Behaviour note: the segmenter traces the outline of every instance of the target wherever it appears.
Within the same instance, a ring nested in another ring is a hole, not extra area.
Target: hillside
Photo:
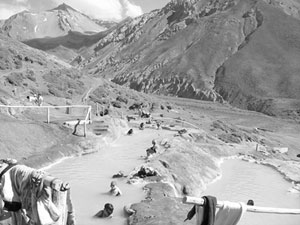
[[[299,117],[299,66],[298,62],[300,55],[299,43],[300,27],[296,1],[290,9],[287,1],[281,4],[277,1],[266,2],[262,0],[255,1],[251,0],[194,1],[177,1],[173,0],[161,10],[157,10],[137,18],[125,20],[90,47],[81,49],[81,53],[84,57],[79,66],[90,74],[96,77],[106,77],[117,83],[143,92],[221,102],[225,101],[241,108],[258,111],[268,114],[294,118]],[[285,108],[289,108],[289,112],[284,112]]]
[[[2,26],[2,32],[15,39],[22,41],[28,40],[36,38],[51,37],[57,37],[67,35],[69,31],[74,31],[89,34],[96,33],[107,29],[107,25],[103,22],[103,26],[100,22],[98,22],[65,4],[62,4],[57,7],[51,10],[40,12],[32,12],[24,11],[20,13],[13,15],[9,19],[5,20]]]
[[[0,105],[19,105],[32,106],[37,105],[33,102],[29,102],[26,96],[31,96],[38,93],[42,95],[44,99],[44,105],[55,106],[59,105],[74,104],[82,105],[87,104],[93,106],[93,115],[96,115],[96,101],[102,109],[111,107],[110,114],[118,117],[131,106],[137,104],[143,104],[148,107],[159,108],[162,101],[154,97],[150,97],[142,93],[137,92],[99,78],[90,78],[85,74],[54,56],[28,46],[4,35],[0,34]],[[45,163],[51,163],[61,157],[76,153],[82,148],[76,144],[81,143],[82,139],[72,135],[72,128],[63,126],[63,122],[69,120],[75,120],[79,118],[85,118],[86,112],[83,110],[74,110],[73,114],[67,114],[65,110],[51,109],[51,124],[45,124],[47,110],[43,108],[9,108],[0,107],[0,137],[1,158],[11,157],[22,160],[34,166],[40,166]]]
[[[83,94],[85,84],[80,79],[84,76],[76,70],[70,67],[70,65],[53,56],[32,48],[26,45],[7,37],[0,35],[0,92],[5,94],[1,97],[5,99],[6,102],[10,102],[10,99],[17,99],[23,101],[25,101],[27,95],[34,93],[39,93],[45,95],[49,94],[54,96],[72,98],[73,95]]]

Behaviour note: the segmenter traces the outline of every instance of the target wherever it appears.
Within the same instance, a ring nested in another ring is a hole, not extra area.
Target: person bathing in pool
[[[111,203],[107,203],[104,206],[104,208],[105,209],[101,210],[95,214],[95,217],[104,218],[112,218],[114,209],[113,205]]]
[[[121,196],[122,194],[121,190],[117,187],[117,185],[115,181],[112,181],[110,185],[111,188],[109,192],[113,195],[116,196]]]

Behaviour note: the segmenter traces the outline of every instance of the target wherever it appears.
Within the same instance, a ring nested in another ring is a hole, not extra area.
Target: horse
[[[28,101],[31,102],[32,102],[38,105],[38,106],[42,106],[43,102],[43,97],[40,95],[33,94],[35,95],[31,96],[27,96]]]

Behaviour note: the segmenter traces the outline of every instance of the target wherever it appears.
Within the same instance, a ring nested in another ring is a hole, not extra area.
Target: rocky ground
[[[0,33],[0,105],[34,105],[26,100],[26,96],[41,93],[47,105],[86,104],[92,106],[92,119],[109,126],[108,132],[95,133],[95,123],[88,125],[88,138],[83,137],[83,128],[79,127],[77,135],[72,135],[73,127],[64,125],[64,121],[83,119],[86,112],[73,110],[71,114],[56,109],[51,111],[51,124],[46,124],[46,109],[8,109],[0,106],[0,158],[16,158],[22,163],[37,168],[50,164],[63,157],[89,153],[97,147],[97,136],[106,134],[116,139],[118,128],[111,118],[119,119],[128,115],[137,115],[137,109],[141,106],[147,111],[151,112],[162,125],[162,129],[176,129],[181,133],[168,140],[160,140],[160,153],[144,164],[154,169],[158,175],[146,178],[148,194],[147,200],[132,206],[137,211],[129,220],[129,224],[181,224],[188,207],[182,204],[178,197],[186,195],[198,195],[206,184],[220,175],[219,163],[222,158],[236,155],[273,167],[289,181],[300,182],[299,95],[299,38],[300,31],[298,5],[282,1],[223,0],[219,1],[173,1],[161,10],[157,10],[134,19],[127,19],[106,32],[88,36],[70,32],[66,37],[43,40],[34,43],[45,48],[60,58],[29,47]],[[222,102],[217,103],[150,95],[131,90],[116,84],[121,84],[139,91]],[[268,115],[231,107],[227,102],[241,108],[263,112]],[[67,63],[72,59],[76,68]],[[98,114],[109,114],[103,118]],[[181,121],[190,123],[185,126]]]
[[[200,196],[201,191],[206,187],[206,184],[217,178],[220,174],[220,159],[232,156],[239,156],[247,160],[254,160],[259,163],[271,166],[281,173],[287,180],[291,181],[300,182],[300,158],[297,157],[300,151],[299,146],[298,133],[300,128],[298,123],[292,121],[277,119],[253,112],[248,112],[223,105],[210,103],[167,98],[169,102],[174,103],[180,111],[177,115],[172,112],[163,113],[165,117],[179,118],[190,122],[194,125],[198,126],[200,130],[188,129],[186,134],[176,136],[173,140],[163,140],[161,154],[151,159],[146,165],[157,170],[161,176],[144,178],[150,182],[146,187],[148,191],[148,195],[145,201],[133,205],[132,208],[138,212],[129,219],[129,224],[182,224],[184,218],[185,218],[190,206],[182,204],[180,197],[187,195],[194,196]],[[280,154],[279,150],[284,150],[288,147],[288,152]],[[168,123],[164,129],[170,129]],[[165,149],[165,141],[169,144]],[[188,224],[193,224],[193,222],[185,222]]]
[[[92,119],[101,121],[110,127],[107,134],[111,134],[112,138],[116,138],[117,126],[112,126],[110,117],[118,119],[127,115],[137,115],[137,110],[141,105],[147,111],[152,113],[162,125],[162,129],[174,129],[181,130],[183,125],[182,120],[193,125],[186,125],[187,131],[169,140],[161,140],[161,151],[158,157],[151,159],[146,165],[154,168],[161,176],[153,177],[149,180],[147,201],[131,206],[138,211],[130,220],[130,224],[157,224],[159,220],[164,224],[169,220],[168,215],[177,209],[176,216],[172,217],[172,224],[181,224],[187,209],[176,197],[187,195],[198,195],[205,185],[220,175],[219,164],[220,158],[236,155],[244,155],[247,159],[254,160],[274,167],[289,180],[300,182],[300,161],[299,134],[300,128],[298,120],[277,118],[258,113],[235,108],[225,103],[215,103],[188,99],[167,97],[143,94],[112,83],[101,78],[89,77],[69,67],[61,61],[42,53],[31,50],[20,43],[8,41],[6,37],[1,36],[1,58],[2,58],[0,82],[0,99],[1,105],[35,105],[27,101],[26,96],[38,92],[42,94],[45,100],[44,105],[88,104],[92,106]],[[40,168],[66,156],[89,153],[97,147],[98,136],[94,134],[96,122],[88,126],[88,130],[91,134],[86,138],[82,137],[83,128],[79,127],[77,135],[72,135],[73,127],[63,125],[64,121],[83,119],[86,112],[73,110],[72,114],[67,114],[65,110],[51,110],[51,124],[46,123],[46,109],[12,109],[0,108],[0,147],[1,158],[9,157],[18,159],[22,163],[36,168]],[[104,117],[98,116],[104,110],[108,115]],[[287,148],[287,153],[278,153]]]

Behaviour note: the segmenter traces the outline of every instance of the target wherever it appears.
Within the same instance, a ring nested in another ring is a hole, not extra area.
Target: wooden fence
[[[250,212],[262,213],[281,214],[300,214],[300,209],[296,209],[278,208],[265,207],[251,206],[247,205],[247,211]],[[199,198],[187,196],[182,199],[182,202],[186,204],[200,205],[202,206],[204,202],[205,201],[201,198]],[[216,206],[217,208],[221,208],[224,204],[222,201],[218,201]]]
[[[182,128],[184,125],[184,124],[188,125],[194,128],[199,130],[200,128],[197,126],[193,124],[178,118],[161,117],[156,117],[158,116],[152,118],[155,120],[171,120],[181,124]]]
[[[18,106],[6,105],[0,105],[0,108],[16,108],[41,109],[47,109],[47,123],[50,123],[51,118],[50,117],[51,114],[50,109],[59,109],[66,108],[64,109],[77,108],[86,108],[87,110],[87,112],[85,117],[82,121],[81,119],[79,123],[84,125],[84,136],[86,137],[87,130],[86,125],[87,124],[91,123],[91,115],[92,107],[89,105],[73,105],[55,106],[26,106],[22,105]]]

